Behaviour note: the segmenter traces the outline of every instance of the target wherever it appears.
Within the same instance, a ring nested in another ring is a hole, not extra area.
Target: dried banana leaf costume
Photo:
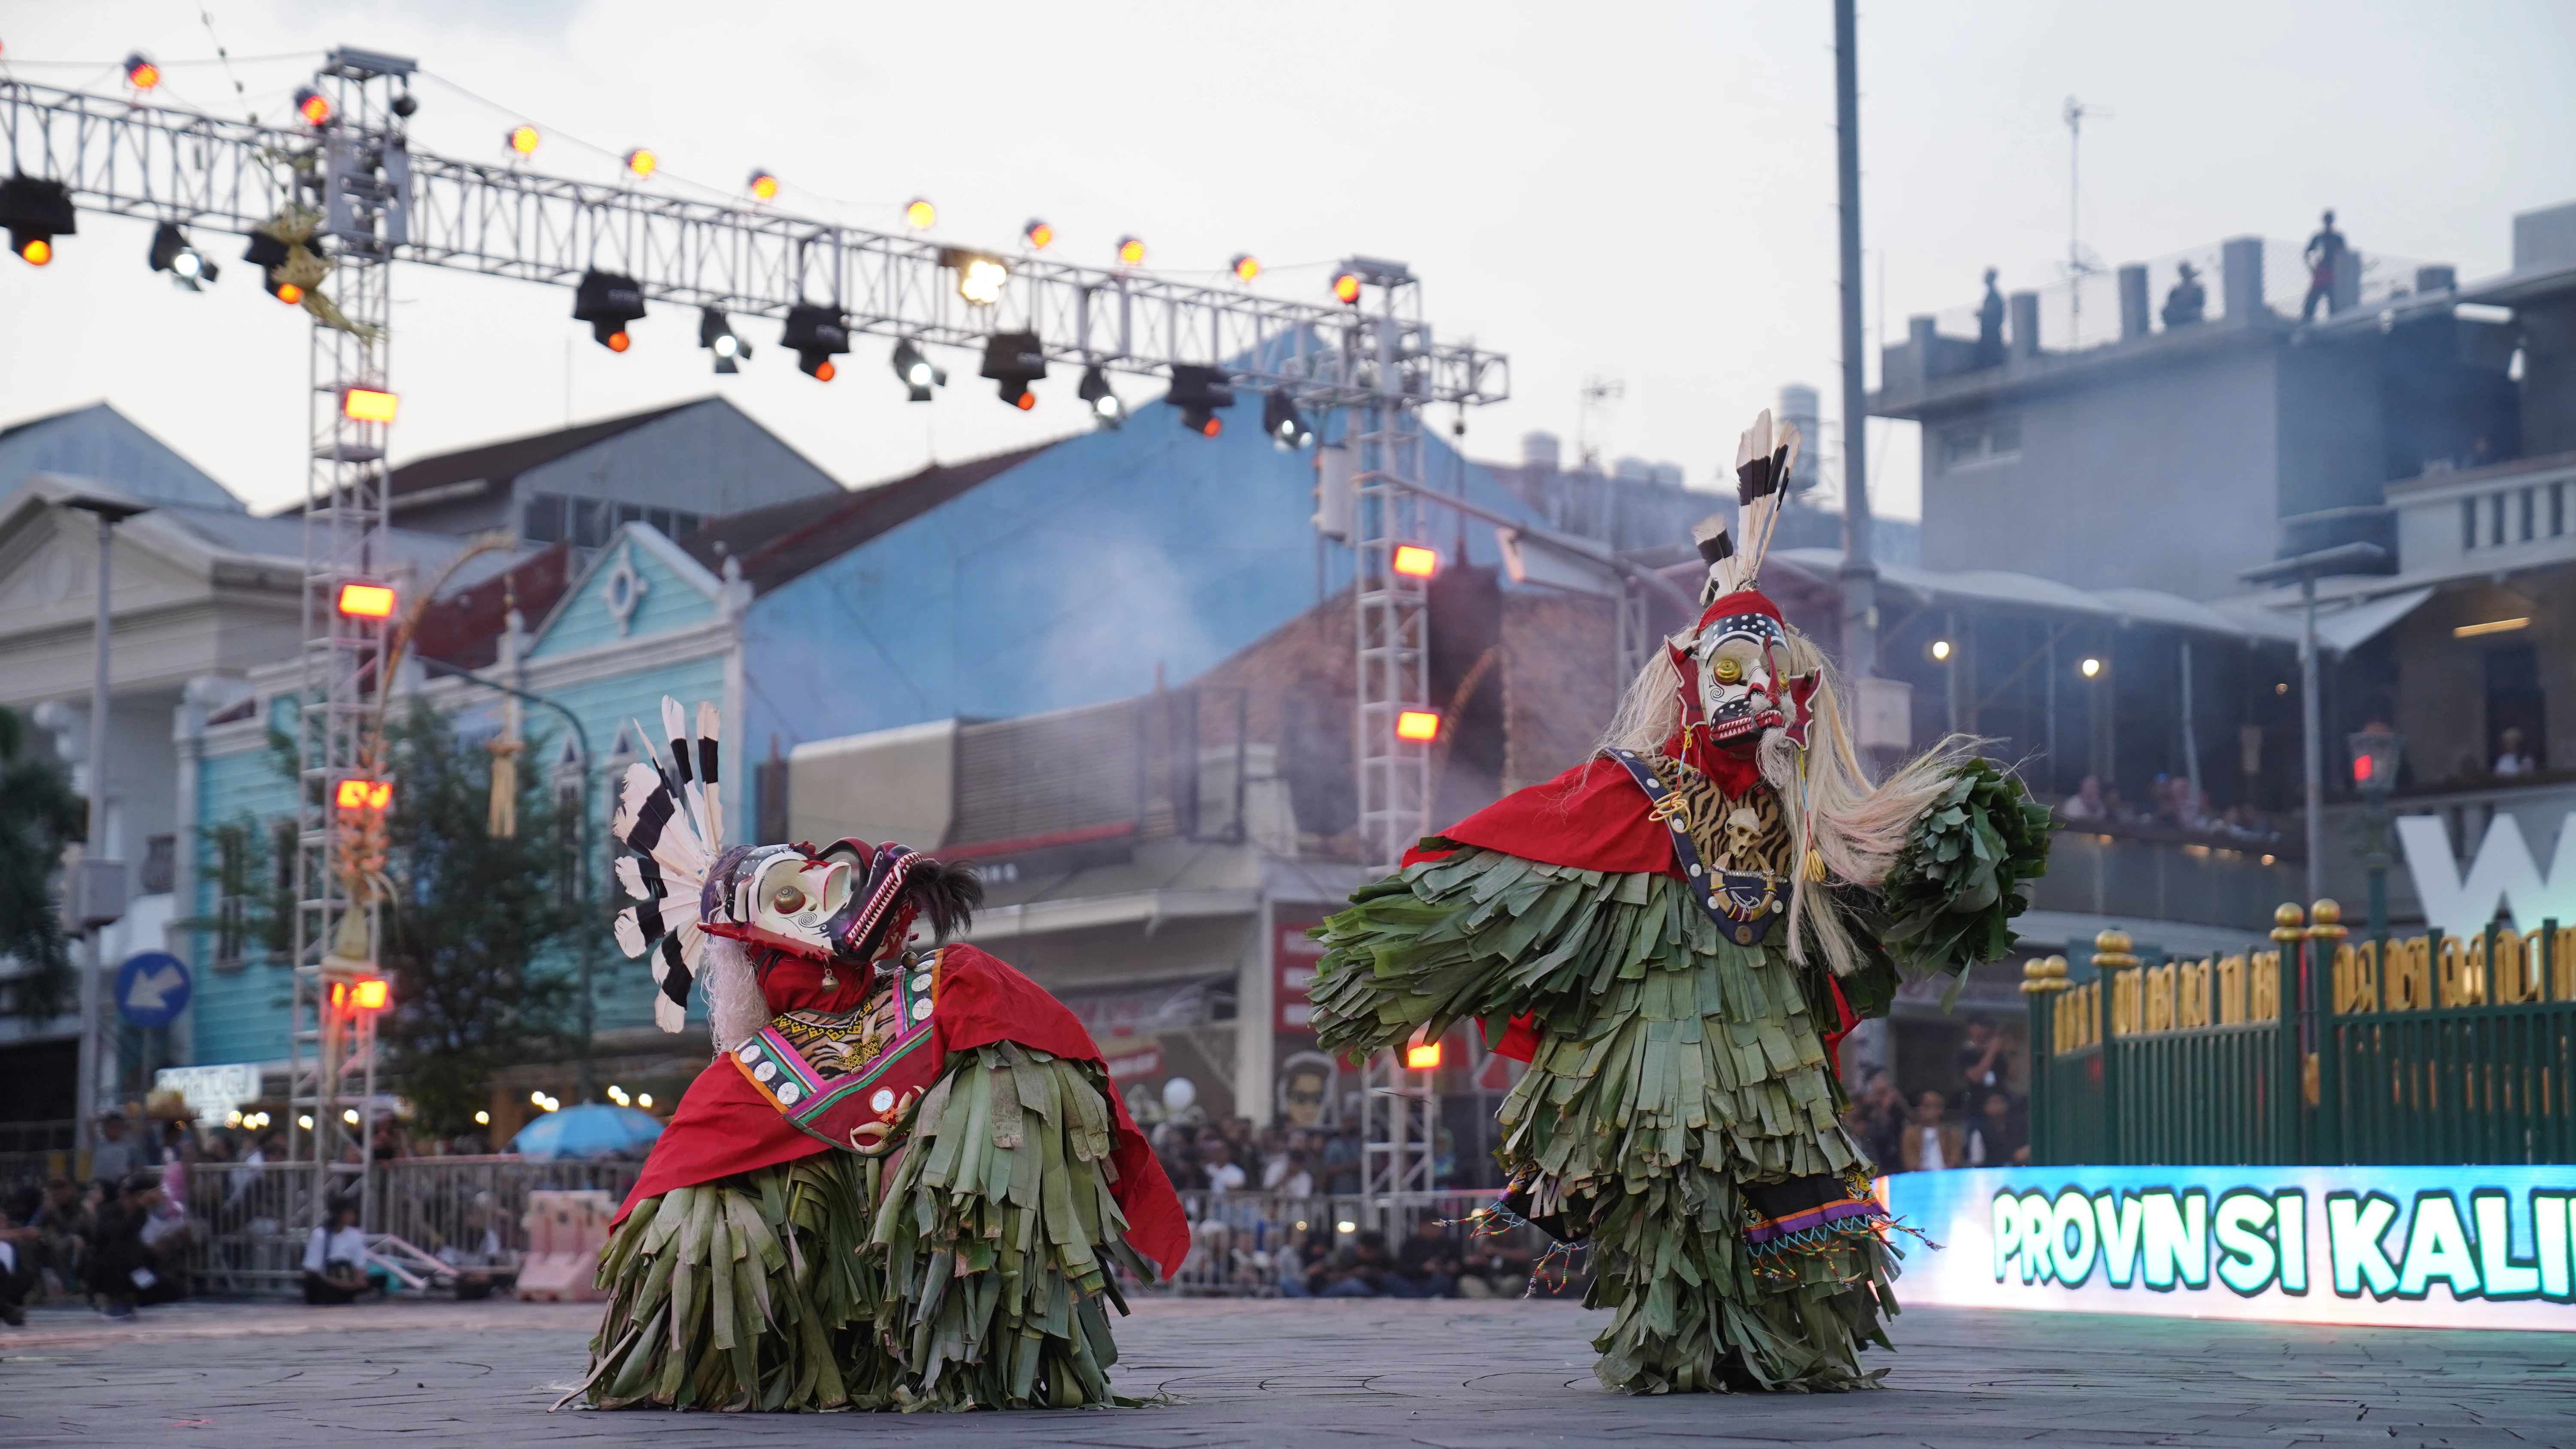
[[[1124,1313],[1115,1268],[1148,1283],[1177,1265],[1189,1242],[1179,1203],[1077,1017],[1011,966],[969,945],[907,946],[917,917],[944,939],[981,899],[975,876],[895,845],[715,847],[714,712],[701,705],[697,740],[681,733],[678,705],[664,701],[676,769],[638,763],[625,779],[615,833],[637,853],[618,862],[620,881],[641,904],[620,912],[616,933],[630,955],[651,954],[665,1029],[677,1029],[694,980],[705,978],[718,1056],[691,1085],[630,1193],[597,1272],[608,1301],[582,1391],[592,1406],[778,1410],[1064,1407],[1109,1403],[1110,1307]]]
[[[1642,678],[1623,717],[1672,726],[1661,746],[1612,750],[1426,839],[1317,932],[1326,949],[1312,992],[1321,1045],[1343,1053],[1438,1037],[1453,1021],[1479,1017],[1495,1051],[1530,1063],[1499,1111],[1507,1207],[1561,1238],[1589,1243],[1593,1275],[1586,1304],[1616,1311],[1595,1344],[1605,1385],[1634,1391],[1849,1390],[1874,1383],[1857,1356],[1896,1308],[1887,1216],[1870,1191],[1873,1166],[1836,1120],[1844,1104],[1831,1049],[1860,1017],[1885,1014],[1899,965],[1956,971],[2008,949],[2017,879],[2040,873],[2046,814],[1982,761],[1930,756],[1829,806],[1806,789],[1816,754],[1837,747],[1848,762],[1819,656],[1784,625],[1771,601],[1717,565],[1733,556],[1722,531],[1702,544],[1714,570],[1705,614]],[[1904,814],[1875,816],[1883,849],[1872,855],[1837,832],[1864,829],[1898,788]]]

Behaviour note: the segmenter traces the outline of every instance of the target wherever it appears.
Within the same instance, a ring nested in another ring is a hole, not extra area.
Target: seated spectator
[[[80,1187],[67,1176],[58,1175],[50,1180],[43,1199],[27,1221],[39,1232],[41,1246],[40,1259],[49,1293],[67,1296],[85,1277],[83,1260],[85,1252],[84,1227],[87,1211],[82,1204]]]
[[[1920,1095],[1915,1114],[1904,1135],[1901,1156],[1903,1171],[1943,1170],[1963,1165],[1965,1153],[1964,1135],[1958,1125],[1947,1120],[1947,1105],[1942,1093],[1927,1091]]]
[[[1390,1296],[1417,1296],[1398,1274],[1381,1233],[1371,1230],[1358,1233],[1353,1242],[1336,1253],[1310,1281],[1316,1297],[1335,1298]]]
[[[2500,752],[2491,771],[2496,777],[2508,777],[2536,773],[2537,767],[2536,760],[2524,748],[2524,734],[2518,727],[2508,727],[2499,734]]]
[[[2110,818],[2103,794],[2099,776],[2087,775],[2082,780],[2076,793],[2065,800],[2058,808],[2059,815],[2070,821],[2097,821]]]
[[[1471,1250],[1463,1256],[1457,1282],[1457,1297],[1478,1299],[1520,1297],[1528,1284],[1528,1263],[1525,1256],[1512,1256],[1489,1246],[1480,1250],[1471,1245]]]
[[[179,1274],[166,1266],[163,1257],[145,1237],[164,1196],[158,1171],[140,1171],[129,1174],[117,1195],[102,1200],[93,1216],[89,1238],[88,1285],[105,1303],[107,1317],[132,1318],[137,1307],[173,1301],[186,1293]]]
[[[1309,1281],[1321,1271],[1329,1259],[1331,1251],[1328,1233],[1316,1228],[1300,1238],[1290,1237],[1274,1257],[1275,1282],[1280,1295],[1287,1298],[1306,1298],[1314,1295]]]
[[[306,1303],[321,1307],[351,1304],[372,1288],[367,1272],[367,1244],[364,1232],[357,1226],[358,1205],[344,1200],[332,1206],[328,1223],[313,1229],[302,1262],[303,1290]]]
[[[1989,1091],[1983,1098],[1980,1115],[1967,1127],[1965,1135],[1965,1166],[1988,1167],[2028,1164],[2030,1152],[2023,1130],[2016,1120],[2011,1099],[2004,1091]]]
[[[1390,1286],[1390,1296],[1452,1297],[1463,1265],[1457,1243],[1450,1229],[1435,1217],[1426,1212],[1415,1235],[1407,1240],[1397,1254],[1397,1273],[1412,1292],[1398,1295]]]
[[[38,1264],[43,1251],[43,1235],[40,1229],[26,1223],[15,1209],[21,1205],[13,1203],[10,1211],[0,1211],[0,1321],[14,1327],[25,1326],[24,1305],[38,1282]]]

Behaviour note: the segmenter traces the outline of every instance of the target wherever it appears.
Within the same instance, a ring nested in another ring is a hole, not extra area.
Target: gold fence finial
[[[2275,927],[2270,933],[2270,938],[2278,942],[2292,942],[2302,939],[2306,934],[2302,926],[2305,914],[2297,904],[2285,902],[2275,909]]]
[[[2340,906],[2332,898],[2320,898],[2310,909],[2309,916],[2312,923],[2305,934],[2312,939],[2341,939],[2348,935],[2348,929],[2340,923]]]
[[[2140,959],[2133,954],[2133,941],[2129,934],[2116,928],[2110,928],[2099,933],[2095,940],[2094,964],[2100,969],[2113,970],[2136,966]]]
[[[2068,965],[2063,955],[2053,955],[2045,958],[2032,958],[2025,963],[2021,992],[2031,995],[2045,994],[2070,990],[2072,983],[2067,980]]]

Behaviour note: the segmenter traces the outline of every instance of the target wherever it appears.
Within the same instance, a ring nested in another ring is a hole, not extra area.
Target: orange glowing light
[[[1146,252],[1145,246],[1141,239],[1128,235],[1119,241],[1116,254],[1121,265],[1132,266],[1140,265],[1144,259]]]
[[[936,221],[936,209],[928,200],[917,198],[907,204],[903,214],[908,225],[917,230],[929,229]]]
[[[327,97],[309,89],[299,91],[295,104],[298,114],[311,125],[318,127],[327,123],[332,117],[332,106]]]
[[[137,90],[148,91],[156,87],[162,78],[158,66],[138,55],[128,59],[126,74],[129,84]]]
[[[1433,575],[1438,565],[1438,555],[1435,550],[1417,545],[1400,545],[1394,551],[1392,565],[1394,572],[1410,577],[1427,578]]]
[[[1203,436],[1213,438],[1220,434],[1222,426],[1221,419],[1211,416],[1199,430]]]
[[[1345,304],[1356,304],[1360,295],[1362,283],[1357,274],[1347,272],[1336,275],[1332,283],[1332,294],[1336,300]]]
[[[532,126],[523,124],[512,128],[507,137],[508,146],[513,152],[522,157],[532,155],[541,142],[540,133]]]
[[[1023,391],[1015,400],[1015,405],[1019,410],[1026,411],[1032,410],[1036,404],[1037,399],[1033,392]]]
[[[395,419],[398,397],[391,392],[352,386],[344,392],[344,415],[353,420],[366,422],[389,423]]]
[[[2365,783],[2371,779],[2374,766],[2373,758],[2367,754],[2357,754],[2352,761],[2352,773],[2356,784]]]
[[[1042,220],[1031,220],[1024,229],[1024,238],[1033,249],[1043,249],[1051,243],[1055,236],[1054,228],[1048,223]]]
[[[389,1003],[389,983],[386,979],[370,977],[354,982],[351,998],[354,1009],[362,1011],[382,1011]]]
[[[774,199],[778,192],[780,184],[776,176],[763,170],[755,170],[750,177],[749,190],[756,199],[766,202]]]
[[[613,353],[624,353],[632,343],[628,334],[622,330],[612,334],[607,340],[606,345]]]
[[[1232,273],[1240,282],[1249,283],[1259,275],[1261,269],[1258,260],[1249,254],[1239,254],[1231,262]]]
[[[36,266],[44,266],[49,262],[53,254],[53,249],[49,240],[41,237],[29,239],[20,250],[20,254],[27,263]]]
[[[390,616],[395,607],[395,591],[390,587],[374,584],[348,583],[343,585],[338,597],[337,607],[342,614],[352,617],[383,619]]]
[[[292,283],[279,283],[275,293],[281,302],[292,305],[300,302],[304,294],[303,289]]]
[[[1408,1069],[1418,1071],[1435,1071],[1441,1064],[1442,1046],[1436,1042],[1409,1046],[1406,1050],[1405,1065]]]
[[[629,171],[639,178],[649,178],[658,167],[658,158],[651,149],[639,147],[631,150],[623,158],[624,164]]]
[[[837,370],[833,363],[827,359],[819,363],[814,370],[813,374],[819,381],[828,382],[832,380]]]
[[[1428,743],[1436,739],[1440,729],[1440,716],[1434,711],[1408,711],[1400,712],[1395,727],[1396,737],[1406,741]]]
[[[335,792],[335,804],[341,809],[381,811],[389,807],[392,787],[391,782],[352,777],[339,782]]]

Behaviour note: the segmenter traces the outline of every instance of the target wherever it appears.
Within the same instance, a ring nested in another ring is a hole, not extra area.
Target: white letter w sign
[[[2560,827],[2550,873],[2544,878],[2514,816],[2498,812],[2464,878],[2457,866],[2443,818],[2429,815],[2401,817],[2394,822],[2426,921],[2436,930],[2465,939],[2481,933],[2501,908],[2518,930],[2536,930],[2545,918],[2576,925],[2576,812],[2570,812]]]

